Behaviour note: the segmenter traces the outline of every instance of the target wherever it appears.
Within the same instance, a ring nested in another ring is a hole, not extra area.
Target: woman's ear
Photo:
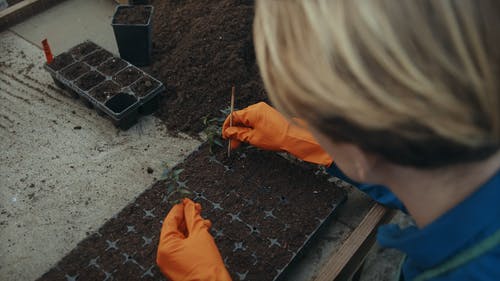
[[[375,170],[377,167],[378,157],[375,155],[364,151],[356,145],[350,143],[338,142],[333,141],[317,130],[311,128],[311,131],[324,150],[333,158],[334,162],[342,171],[346,175],[353,180],[366,183],[372,183],[376,180],[375,175],[376,175]]]

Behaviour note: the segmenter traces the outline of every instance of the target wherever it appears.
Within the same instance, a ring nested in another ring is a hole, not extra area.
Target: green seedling
[[[180,203],[183,198],[192,194],[192,192],[188,189],[186,185],[187,181],[180,181],[180,175],[183,171],[183,169],[170,169],[166,166],[160,178],[161,180],[165,180],[167,185],[167,202],[171,204],[176,204]]]
[[[209,116],[205,116],[202,120],[205,127],[204,132],[207,138],[207,141],[209,145],[209,152],[213,155],[215,146],[224,147],[222,136],[221,138],[222,125],[225,120],[226,116],[230,114],[231,109],[230,107],[220,110],[221,116],[212,118],[209,118]]]

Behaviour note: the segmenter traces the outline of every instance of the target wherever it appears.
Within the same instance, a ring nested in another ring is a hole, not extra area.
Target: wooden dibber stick
[[[234,106],[235,90],[235,86],[232,86],[231,97],[230,115],[229,118],[230,127],[232,127],[233,123],[233,116]],[[228,154],[228,158],[230,157],[231,149],[231,139],[229,139],[228,142],[228,148],[227,152]]]

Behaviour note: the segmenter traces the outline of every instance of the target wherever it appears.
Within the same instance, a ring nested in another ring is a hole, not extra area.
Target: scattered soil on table
[[[77,59],[80,59],[85,56],[89,54],[95,50],[99,48],[95,43],[88,41],[86,42],[84,42],[72,48],[69,52],[71,54]]]
[[[97,66],[113,56],[111,53],[105,50],[99,50],[89,55],[83,59],[83,61],[92,66]]]
[[[78,62],[70,66],[62,72],[63,77],[64,77],[68,80],[73,80],[79,77],[90,70],[89,66],[81,62]]]
[[[113,22],[115,24],[147,24],[151,13],[151,8],[143,6],[130,6],[128,7],[120,7],[116,13]]]
[[[113,75],[127,66],[127,63],[121,59],[117,58],[112,58],[101,65],[97,68],[100,72],[106,75],[111,76]]]
[[[252,24],[254,12],[254,1],[214,0],[201,0],[167,1],[157,0],[152,2],[155,8],[153,19],[153,63],[151,68],[152,76],[160,80],[167,88],[166,98],[161,102],[158,116],[164,120],[169,129],[182,131],[195,135],[204,129],[203,117],[215,117],[221,109],[229,107],[231,87],[236,85],[236,94],[235,107],[242,108],[260,101],[267,101],[256,63],[252,38]]]
[[[92,90],[89,94],[99,101],[103,103],[107,100],[115,95],[121,91],[121,87],[117,84],[112,81],[108,80],[99,85]]]
[[[127,87],[128,86],[139,79],[140,77],[144,75],[138,70],[134,67],[129,67],[121,71],[113,77],[114,82],[115,81],[123,87]]]
[[[191,197],[202,205],[202,216],[211,220],[213,224],[211,231],[233,280],[273,280],[293,258],[308,238],[344,199],[344,192],[333,184],[312,165],[293,165],[275,153],[245,148],[234,152],[228,160],[224,149],[217,149],[215,155],[210,154],[206,143],[173,170],[184,169],[180,176],[179,183],[192,192]],[[131,280],[165,280],[154,263],[162,221],[172,206],[167,189],[172,180],[157,182],[92,235],[84,240],[55,266],[38,280],[66,280],[77,275],[79,280]]]
[[[63,53],[59,55],[53,58],[55,59],[49,64],[48,65],[50,68],[56,71],[57,71],[69,65],[74,62],[74,60],[72,56],[70,54],[66,53]]]
[[[159,86],[159,83],[148,77],[144,77],[138,81],[131,86],[132,91],[139,97],[142,97],[148,94]]]
[[[105,80],[104,76],[95,71],[91,71],[78,79],[75,83],[81,90],[86,91],[90,89]]]

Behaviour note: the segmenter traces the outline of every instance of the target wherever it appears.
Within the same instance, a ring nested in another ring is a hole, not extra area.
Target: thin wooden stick
[[[232,86],[231,97],[230,115],[229,118],[230,124],[229,124],[231,128],[233,125],[233,114],[234,108],[235,90],[235,86]],[[230,157],[231,149],[231,139],[229,139],[228,142],[228,148],[227,152],[228,154],[228,158]]]

